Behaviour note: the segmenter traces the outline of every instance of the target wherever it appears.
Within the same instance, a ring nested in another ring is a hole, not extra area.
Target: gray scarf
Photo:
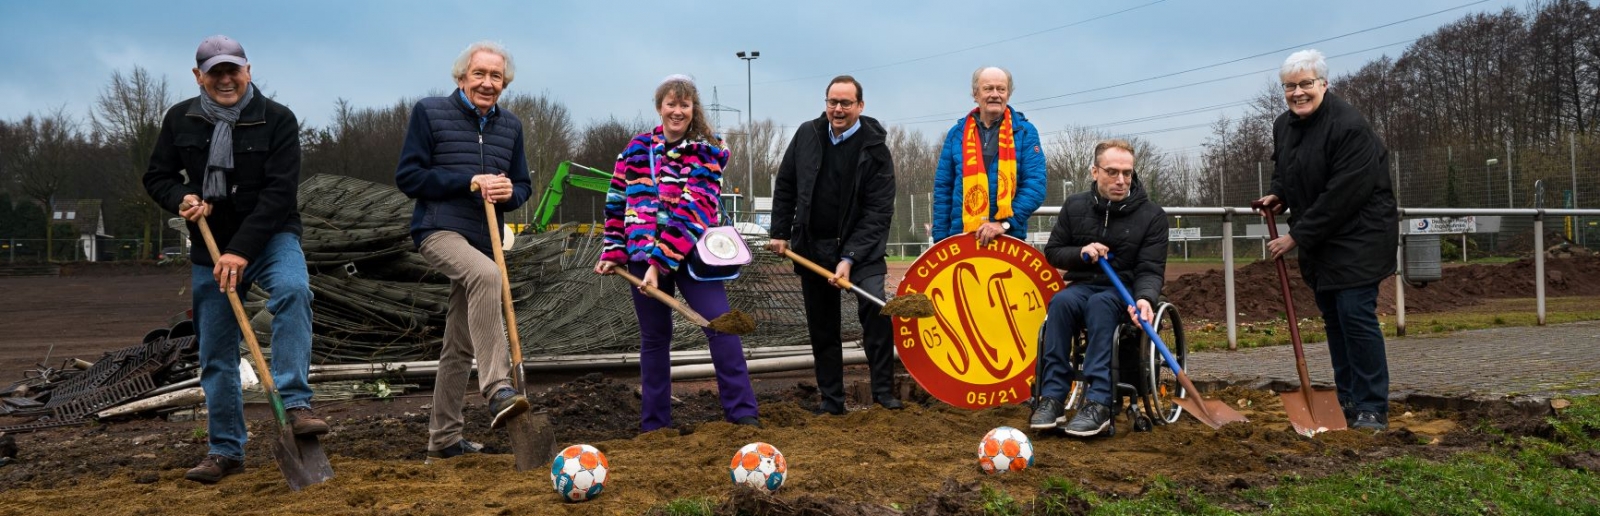
[[[255,90],[253,84],[247,84],[246,91],[241,99],[231,107],[223,107],[214,100],[202,89],[202,93],[199,97],[202,118],[208,122],[214,124],[214,128],[206,170],[202,184],[202,196],[208,202],[218,202],[228,199],[228,189],[226,171],[232,170],[234,166],[233,130],[243,108],[253,100]]]

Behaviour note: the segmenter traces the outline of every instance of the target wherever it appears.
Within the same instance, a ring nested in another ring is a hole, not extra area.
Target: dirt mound
[[[815,390],[804,383],[760,395],[763,429],[724,423],[714,391],[680,392],[674,415],[679,427],[638,435],[638,400],[629,384],[593,373],[533,396],[535,405],[550,412],[561,444],[585,442],[604,451],[613,469],[603,495],[581,505],[561,504],[545,472],[515,473],[504,434],[486,429],[488,417],[481,403],[468,404],[466,436],[486,443],[488,453],[423,465],[427,420],[426,407],[407,409],[394,402],[390,413],[331,419],[335,430],[324,440],[338,477],[300,493],[289,492],[263,444],[272,431],[265,413],[253,406],[247,472],[210,487],[182,480],[182,473],[206,452],[201,424],[146,420],[18,435],[21,461],[0,469],[0,493],[40,514],[163,513],[180,500],[187,513],[243,513],[269,507],[280,513],[365,513],[644,514],[674,499],[701,499],[721,513],[788,514],[965,514],[980,506],[981,489],[988,485],[1025,501],[1039,496],[1046,477],[1063,477],[1093,491],[1113,496],[1136,496],[1161,478],[1226,498],[1245,486],[1271,486],[1287,476],[1319,476],[1395,455],[1438,456],[1488,446],[1488,438],[1438,437],[1469,425],[1455,425],[1449,413],[1422,412],[1394,417],[1389,434],[1342,432],[1306,439],[1293,434],[1274,393],[1231,388],[1207,395],[1239,408],[1252,421],[1213,430],[1187,418],[1148,432],[1135,432],[1119,417],[1116,437],[1087,441],[1032,433],[1036,463],[1025,472],[986,477],[978,471],[975,451],[982,434],[999,425],[1021,426],[1030,412],[1019,404],[972,412],[929,400],[898,411],[856,408],[843,416],[813,416]],[[789,481],[774,497],[732,487],[725,464],[739,446],[758,440],[776,445],[791,466]]]
[[[1237,269],[1234,276],[1236,308],[1241,321],[1256,321],[1285,318],[1285,308],[1275,264],[1270,261],[1257,261]],[[1225,318],[1225,295],[1223,270],[1215,269],[1200,273],[1186,275],[1167,283],[1164,290],[1167,300],[1179,308],[1185,317],[1192,319],[1221,320]],[[1287,260],[1291,290],[1295,298],[1296,315],[1301,318],[1320,316],[1312,292],[1301,279],[1296,260]]]
[[[1408,286],[1405,293],[1407,312],[1441,312],[1474,305],[1485,299],[1533,297],[1535,290],[1533,258],[1525,258],[1514,262],[1498,265],[1446,265],[1442,272],[1442,279],[1420,288]],[[1250,322],[1284,318],[1285,311],[1275,265],[1270,261],[1258,261],[1239,268],[1235,273],[1236,308],[1241,321]],[[1166,297],[1192,319],[1221,320],[1225,318],[1223,275],[1219,269],[1187,275],[1167,283]],[[1566,258],[1547,258],[1545,262],[1546,296],[1600,296],[1600,256],[1567,253]],[[1301,278],[1297,259],[1286,260],[1297,316],[1304,318],[1321,317],[1312,293]],[[1378,311],[1387,315],[1395,312],[1394,281],[1385,281],[1380,284]]]

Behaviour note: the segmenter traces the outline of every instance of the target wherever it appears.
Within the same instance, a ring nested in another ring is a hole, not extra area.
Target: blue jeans
[[[1323,315],[1338,397],[1341,405],[1353,405],[1357,411],[1387,414],[1389,377],[1386,358],[1385,342],[1376,312],[1376,302],[1379,290],[1378,283],[1367,286],[1329,291],[1315,291],[1315,299]]]
[[[307,269],[298,234],[284,232],[274,236],[261,254],[246,266],[237,289],[242,301],[251,284],[259,283],[270,296],[265,308],[272,314],[271,372],[273,380],[287,408],[309,407],[312,393],[307,379],[311,352],[312,298]],[[192,265],[193,310],[198,340],[201,366],[201,385],[207,398],[209,453],[242,460],[247,436],[239,374],[241,332],[226,293],[221,292],[212,274],[213,266]]]
[[[1087,344],[1083,367],[1083,380],[1088,382],[1087,400],[1109,406],[1112,400],[1112,387],[1110,383],[1110,363],[1115,331],[1120,322],[1126,319],[1126,307],[1113,287],[1106,285],[1073,284],[1051,298],[1048,308],[1044,336],[1045,342],[1039,359],[1041,363],[1041,396],[1063,401],[1074,375],[1069,360],[1072,337],[1082,328],[1087,330]]]

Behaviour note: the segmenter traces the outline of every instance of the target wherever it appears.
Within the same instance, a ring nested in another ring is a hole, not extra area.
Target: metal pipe
[[[1405,287],[1406,251],[1404,222],[1398,222],[1403,227],[1397,251],[1399,267],[1395,274],[1396,291],[1395,295],[1397,326],[1397,337],[1402,337],[1406,335],[1405,306]]]
[[[1546,321],[1545,278],[1545,254],[1543,233],[1544,229],[1543,217],[1535,215],[1534,220],[1535,279],[1537,306],[1537,324],[1541,326],[1545,325]]]
[[[747,369],[750,374],[810,369],[814,367],[814,358],[809,355],[796,355],[798,356],[767,358],[747,361]],[[671,380],[679,380],[705,378],[715,376],[715,364],[694,364],[692,365],[674,366],[671,370]],[[865,350],[855,349],[843,352],[843,365],[850,365],[866,363]]]
[[[1222,227],[1223,239],[1224,280],[1227,335],[1230,350],[1236,350],[1238,346],[1236,313],[1233,240],[1232,213],[1228,212],[1223,214],[1223,223]],[[1296,324],[1294,320],[1289,324]]]

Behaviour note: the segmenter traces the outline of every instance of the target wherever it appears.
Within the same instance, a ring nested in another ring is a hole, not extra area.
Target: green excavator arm
[[[559,165],[551,181],[547,187],[534,214],[533,231],[544,232],[558,210],[568,186],[604,193],[609,189],[612,173],[564,160]]]

